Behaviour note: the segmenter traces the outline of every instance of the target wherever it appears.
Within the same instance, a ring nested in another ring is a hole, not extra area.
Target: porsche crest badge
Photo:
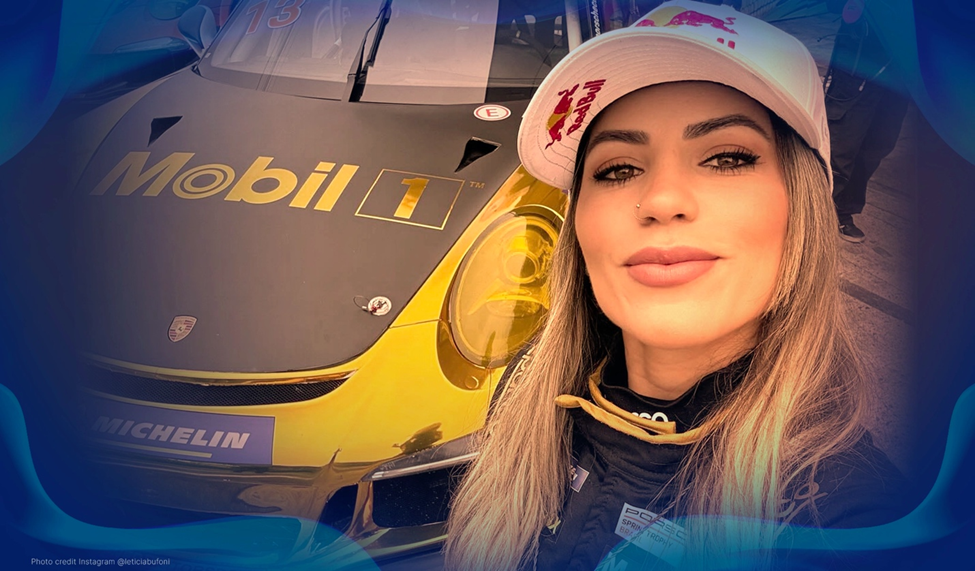
[[[197,318],[190,316],[176,316],[173,320],[169,328],[168,334],[171,342],[179,342],[190,334],[197,321]]]

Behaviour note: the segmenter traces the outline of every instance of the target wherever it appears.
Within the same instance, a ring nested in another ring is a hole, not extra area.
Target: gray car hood
[[[73,246],[72,288],[81,347],[93,354],[143,365],[199,371],[246,372],[302,371],[343,363],[366,351],[384,332],[462,232],[518,164],[515,142],[519,118],[527,102],[508,104],[512,116],[502,121],[483,121],[474,116],[475,105],[435,106],[347,103],[248,90],[212,82],[187,69],[160,83],[125,114],[96,152],[72,198]],[[500,148],[455,173],[471,137],[500,143]],[[359,307],[377,295],[390,299],[391,312],[376,316]],[[333,180],[351,173],[333,205],[319,204]],[[295,200],[305,187],[307,200]]]

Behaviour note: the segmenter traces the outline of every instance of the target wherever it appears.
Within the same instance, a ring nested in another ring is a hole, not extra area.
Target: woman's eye
[[[621,164],[623,165],[612,165],[599,170],[593,175],[594,180],[601,182],[621,183],[640,174],[642,170],[631,165]]]
[[[753,168],[759,159],[757,155],[744,150],[734,150],[736,151],[722,152],[714,155],[705,160],[701,166],[707,166],[716,171],[728,173],[739,171],[749,168]]]

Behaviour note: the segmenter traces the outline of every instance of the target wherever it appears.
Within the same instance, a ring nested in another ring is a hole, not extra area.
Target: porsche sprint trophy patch
[[[683,557],[687,532],[683,527],[652,512],[624,503],[617,525],[615,533],[626,540],[610,552],[597,569],[609,569],[625,560],[641,561],[637,568],[642,568],[650,555],[675,568],[679,566]]]
[[[190,316],[176,316],[173,320],[169,328],[168,335],[171,342],[179,342],[190,334],[197,321],[197,318]]]

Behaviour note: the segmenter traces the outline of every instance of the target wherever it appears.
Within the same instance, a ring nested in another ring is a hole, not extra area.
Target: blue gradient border
[[[29,560],[49,556],[79,557],[166,556],[187,564],[225,568],[331,568],[341,562],[375,568],[333,530],[294,518],[237,518],[178,526],[125,529],[86,523],[100,519],[97,487],[79,467],[84,461],[71,446],[71,430],[65,419],[55,417],[58,382],[67,383],[78,370],[67,349],[63,308],[56,296],[57,220],[44,219],[45,201],[35,198],[22,178],[11,179],[3,164],[18,158],[51,118],[82,65],[82,59],[117,0],[26,0],[6,9],[0,27],[0,179],[0,378],[6,387],[0,388],[0,516],[6,569],[33,568]],[[975,7],[962,0],[868,0],[867,13],[907,78],[908,89],[929,126],[920,132],[918,219],[917,382],[914,423],[929,445],[917,461],[921,476],[916,493],[920,505],[904,519],[878,528],[828,531],[793,529],[789,550],[886,554],[889,561],[917,561],[929,569],[972,568],[972,562],[975,459],[975,394],[970,387],[975,381],[975,134],[975,42],[969,30],[975,28]],[[46,239],[36,239],[38,219]]]

